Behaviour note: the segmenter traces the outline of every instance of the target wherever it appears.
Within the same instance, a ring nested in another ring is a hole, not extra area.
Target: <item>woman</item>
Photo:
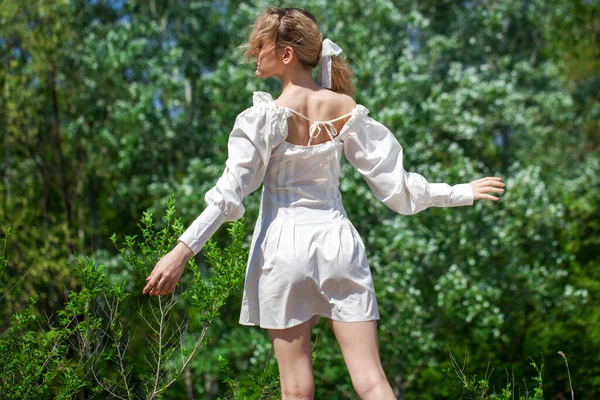
[[[486,192],[503,192],[504,185],[499,177],[487,177],[463,184],[430,183],[421,175],[404,171],[402,146],[385,126],[368,116],[369,109],[354,102],[350,71],[336,43],[322,37],[315,17],[303,9],[269,7],[257,18],[249,38],[246,55],[256,57],[256,77],[263,78],[277,76],[282,82],[282,94],[275,100],[266,92],[254,92],[253,105],[238,115],[228,141],[228,157],[224,173],[205,196],[207,207],[178,240],[179,244],[156,264],[142,293],[156,295],[172,293],[189,257],[197,254],[223,222],[238,220],[244,213],[242,199],[263,184],[260,212],[254,231],[246,273],[240,324],[260,326],[268,330],[278,363],[283,399],[314,398],[311,347],[311,329],[321,316],[327,318],[339,343],[355,389],[361,399],[395,399],[380,362],[377,337],[378,308],[363,242],[346,215],[339,190],[340,158],[342,151],[348,160],[361,174],[376,197],[391,209],[401,214],[410,215],[434,206],[447,207],[471,205],[478,199],[499,200]],[[319,66],[317,82],[311,76],[312,68]]]

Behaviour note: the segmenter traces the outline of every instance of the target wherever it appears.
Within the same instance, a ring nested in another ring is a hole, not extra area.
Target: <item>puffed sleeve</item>
[[[474,200],[473,190],[469,183],[459,184],[452,186],[445,183],[429,183],[421,174],[405,171],[403,161],[403,148],[391,131],[385,126],[368,115],[369,110],[361,105],[357,105],[357,113],[344,138],[344,151],[346,159],[357,169],[367,183],[375,197],[389,208],[400,214],[408,215],[415,214],[430,207],[448,207],[472,205]]]
[[[244,216],[245,210],[242,202],[245,197],[259,188],[263,180],[270,157],[272,149],[284,139],[281,132],[277,131],[276,115],[272,112],[272,108],[255,94],[253,106],[245,110],[238,115],[228,139],[228,157],[226,161],[224,171],[217,181],[216,185],[206,192],[205,197],[206,208],[193,222],[177,240],[185,244],[192,250],[194,255],[198,254],[209,239],[225,221],[234,221]]]

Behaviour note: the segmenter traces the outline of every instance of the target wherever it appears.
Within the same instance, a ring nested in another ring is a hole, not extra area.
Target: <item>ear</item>
[[[295,57],[295,53],[294,49],[290,46],[286,46],[283,50],[282,54],[283,54],[282,60],[284,64],[288,64],[292,62]]]

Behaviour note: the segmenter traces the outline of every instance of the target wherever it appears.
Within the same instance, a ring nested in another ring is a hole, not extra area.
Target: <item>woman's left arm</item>
[[[416,172],[408,172],[404,167],[404,151],[402,146],[388,127],[368,115],[369,110],[361,105],[358,110],[358,115],[351,128],[347,131],[344,141],[344,150],[346,158],[362,176],[367,183],[376,198],[388,207],[399,214],[408,215],[416,214],[430,207],[452,207],[473,205],[474,201],[480,199],[498,200],[498,198],[485,193],[489,191],[502,193],[504,185],[498,177],[487,177],[468,183],[463,183],[452,185],[445,183],[431,183],[423,176]]]

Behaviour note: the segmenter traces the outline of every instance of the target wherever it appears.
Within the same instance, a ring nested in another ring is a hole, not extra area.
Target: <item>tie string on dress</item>
[[[316,121],[309,118],[295,110],[287,108],[292,112],[304,118],[312,123],[309,128],[309,138],[307,146],[310,146],[312,139],[316,137],[321,133],[322,129],[320,123],[325,125],[324,129],[327,133],[330,138],[330,141],[335,149],[334,137],[338,135],[338,131],[332,123],[336,121],[344,118],[348,116],[352,115],[353,112],[348,113],[334,119],[329,120],[325,121]],[[334,154],[339,165],[340,161],[336,148]]]

